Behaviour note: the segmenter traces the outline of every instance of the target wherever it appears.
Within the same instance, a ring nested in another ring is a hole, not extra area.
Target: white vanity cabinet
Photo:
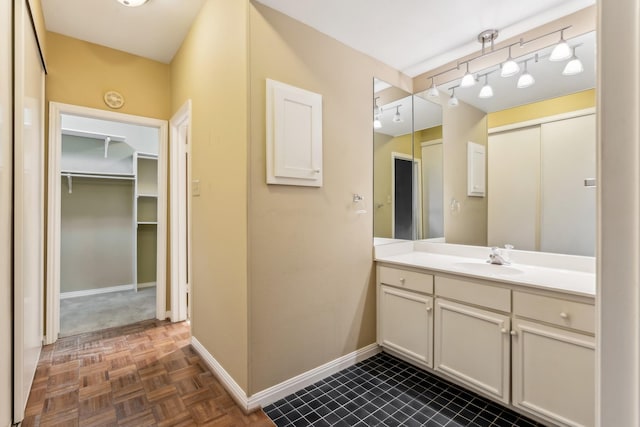
[[[532,294],[516,291],[513,296],[515,317],[512,329],[512,363],[513,405],[533,414],[567,426],[595,426],[595,339],[593,335],[595,324],[593,305],[559,298]],[[524,317],[531,320],[520,319]]]
[[[423,366],[431,368],[433,359],[433,297],[426,294],[433,294],[433,276],[427,274],[411,271],[378,266],[378,318],[378,344],[412,360]]]
[[[484,395],[552,424],[562,426],[595,426],[595,314],[593,298],[563,292],[447,273],[429,274],[430,270],[378,263],[377,268],[378,318],[378,344],[391,352]]]
[[[451,278],[436,276],[435,281],[435,295],[436,293],[434,344],[434,369],[446,374],[459,382],[505,403],[509,403],[510,395],[510,289]]]

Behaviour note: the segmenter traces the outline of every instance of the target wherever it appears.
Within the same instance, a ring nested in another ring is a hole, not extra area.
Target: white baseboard
[[[109,287],[90,289],[77,291],[63,292],[60,293],[60,299],[63,299],[79,297],[106,293],[122,291],[133,290],[136,285],[130,284],[126,285],[122,285]]]
[[[382,349],[375,343],[362,348],[317,367],[257,393],[249,397],[246,393],[196,338],[192,336],[192,344],[195,350],[200,355],[243,411],[250,412],[270,404],[284,397],[300,390],[331,375],[379,353]]]
[[[142,288],[155,287],[156,285],[156,281],[152,282],[138,283],[137,288],[138,286],[138,289]]]

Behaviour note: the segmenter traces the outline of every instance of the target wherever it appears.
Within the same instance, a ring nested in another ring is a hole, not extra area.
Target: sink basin
[[[498,265],[480,262],[462,262],[453,264],[456,266],[471,273],[485,274],[488,275],[515,275],[522,274],[525,272],[517,268],[507,265]]]

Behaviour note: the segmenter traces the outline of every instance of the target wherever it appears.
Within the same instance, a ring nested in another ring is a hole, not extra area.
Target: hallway
[[[192,426],[196,425],[219,426],[243,425],[256,426],[269,426],[274,425],[262,411],[245,416],[189,344],[190,332],[188,322],[172,323],[165,321],[149,320],[126,326],[59,339],[55,344],[43,347],[22,426],[78,425],[83,426]]]

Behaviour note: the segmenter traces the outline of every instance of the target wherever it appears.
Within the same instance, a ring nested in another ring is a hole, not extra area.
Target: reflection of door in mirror
[[[423,234],[422,238],[429,239],[440,238],[444,236],[443,197],[443,162],[442,156],[443,150],[442,139],[438,139],[421,143],[422,173],[422,186],[424,194],[423,201],[423,215],[422,220]]]

